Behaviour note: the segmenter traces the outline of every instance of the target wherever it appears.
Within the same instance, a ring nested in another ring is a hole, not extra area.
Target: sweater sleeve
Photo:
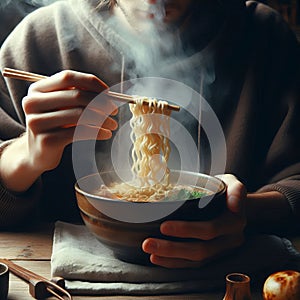
[[[299,196],[300,192],[299,184],[300,180],[300,176],[298,177],[285,179],[277,182],[278,183],[269,184],[259,189],[259,192],[262,192],[277,191],[283,194],[286,198],[289,203],[294,214],[298,219],[300,216],[300,200]]]
[[[0,75],[0,156],[7,146],[22,134],[25,130],[25,118],[22,107],[22,99],[27,93],[29,83],[17,80],[4,78]],[[6,67],[14,68],[31,71],[35,69],[36,64],[40,63],[37,56],[32,55],[36,49],[36,39],[32,30],[31,16],[21,22],[10,35],[0,49],[0,64],[1,70]],[[6,227],[16,225],[26,219],[31,218],[34,213],[41,194],[41,181],[36,182],[26,193],[18,194],[14,194],[5,188],[1,182],[1,173],[0,175],[0,227]]]
[[[270,48],[269,55],[264,61],[266,78],[265,76],[264,97],[268,100],[267,104],[268,110],[265,117],[265,128],[270,128],[271,135],[269,149],[266,156],[265,165],[263,172],[268,179],[265,185],[258,189],[258,192],[277,191],[283,194],[289,203],[296,220],[299,220],[300,214],[300,130],[299,122],[300,110],[300,46],[293,32],[278,14],[273,13],[271,20],[269,35],[267,42]]]

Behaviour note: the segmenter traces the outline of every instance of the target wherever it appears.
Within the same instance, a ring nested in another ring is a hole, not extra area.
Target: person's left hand
[[[228,174],[217,176],[227,184],[227,210],[215,219],[208,221],[166,221],[162,223],[160,229],[162,234],[169,236],[184,238],[193,238],[193,241],[183,242],[171,241],[162,239],[148,238],[143,242],[142,247],[143,251],[150,254],[150,261],[154,264],[169,268],[174,268],[197,267],[241,245],[244,240],[244,230],[246,223],[246,219],[244,211],[244,204],[246,196],[246,188],[234,175]]]

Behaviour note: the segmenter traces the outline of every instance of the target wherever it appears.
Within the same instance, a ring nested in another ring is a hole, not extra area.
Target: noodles
[[[132,168],[133,173],[140,182],[141,187],[155,185],[161,182],[165,187],[168,183],[169,173],[167,162],[169,158],[170,150],[169,138],[170,130],[169,120],[170,110],[165,109],[166,102],[151,99],[148,106],[143,104],[145,98],[138,98],[135,105],[131,103],[130,107],[132,114],[132,118],[130,122],[132,130],[131,135],[131,139],[133,143],[132,156],[133,163]]]
[[[169,179],[170,171],[168,167],[168,161],[171,149],[169,140],[170,132],[170,116],[171,112],[167,107],[167,102],[140,97],[135,99],[136,104],[130,104],[130,109],[132,113],[132,117],[130,121],[131,131],[130,137],[133,144],[131,155],[132,161],[132,167],[131,169],[133,177],[132,181],[121,183],[113,183],[108,187],[103,185],[97,193],[102,196],[112,198],[121,199],[134,202],[148,202],[179,199],[184,200],[198,197],[204,193],[204,189],[186,186],[174,185],[169,183]]]
[[[133,145],[131,154],[132,162],[132,168],[133,180],[129,183],[114,184],[108,190],[114,194],[119,198],[131,201],[157,201],[164,197],[169,185],[169,169],[167,164],[170,153],[170,145],[169,141],[170,129],[170,123],[169,118],[171,111],[166,107],[167,102],[154,99],[140,98],[135,99],[136,104],[130,104],[130,109],[132,113],[132,117],[130,121],[130,125],[132,130],[130,135]],[[149,104],[145,105],[145,99]]]

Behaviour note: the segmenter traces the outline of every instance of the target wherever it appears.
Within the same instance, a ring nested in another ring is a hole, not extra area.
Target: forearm
[[[24,193],[34,184],[41,174],[38,168],[38,166],[34,166],[31,161],[26,139],[26,135],[16,139],[4,149],[0,158],[0,166],[1,184],[8,190],[13,193]]]
[[[293,224],[292,223],[294,218],[292,212],[290,205],[286,198],[282,193],[275,191],[269,191],[271,192],[256,193],[248,194],[246,200],[246,212],[248,223],[248,229],[251,230],[266,232],[275,232],[284,230],[284,228],[289,227],[289,223]]]

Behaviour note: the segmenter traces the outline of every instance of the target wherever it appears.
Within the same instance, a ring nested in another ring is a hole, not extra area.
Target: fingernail
[[[151,251],[151,252],[157,250],[158,246],[156,242],[154,241],[148,241],[147,245],[147,249]]]

